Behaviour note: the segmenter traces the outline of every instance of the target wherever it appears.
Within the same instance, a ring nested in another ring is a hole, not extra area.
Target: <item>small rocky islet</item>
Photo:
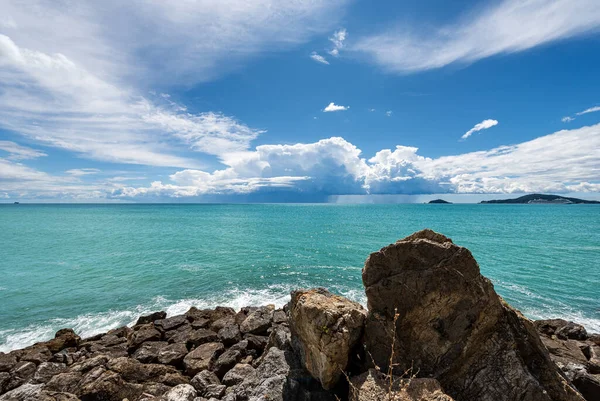
[[[383,400],[466,401],[595,401],[600,400],[600,335],[587,333],[583,326],[559,319],[531,322],[497,296],[490,281],[481,275],[477,263],[468,249],[455,245],[451,239],[430,230],[423,230],[371,254],[362,272],[369,308],[319,288],[292,292],[290,302],[282,309],[269,306],[243,308],[239,311],[224,307],[207,310],[192,308],[183,315],[168,317],[164,311],[140,317],[134,327],[123,327],[83,340],[71,329],[58,330],[54,339],[0,355],[0,400],[87,401],[285,401]]]

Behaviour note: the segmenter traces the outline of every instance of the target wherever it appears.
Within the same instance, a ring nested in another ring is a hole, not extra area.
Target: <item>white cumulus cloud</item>
[[[477,124],[472,128],[464,134],[462,135],[461,139],[466,139],[470,137],[473,133],[486,129],[488,129],[499,124],[497,120],[489,119],[487,119]]]
[[[332,102],[322,110],[324,111],[322,112],[328,112],[345,111],[349,109],[349,106],[345,106],[339,105],[334,104],[334,102]]]
[[[234,153],[222,159],[228,168],[212,172],[190,169],[172,174],[168,183],[157,181],[149,187],[126,187],[115,190],[111,195],[119,198],[200,196],[209,194],[230,195],[245,195],[264,191],[283,190],[302,196],[309,194],[333,195],[352,194],[400,194],[455,193],[600,192],[600,154],[589,149],[600,149],[600,124],[572,130],[564,130],[515,145],[503,146],[489,150],[435,158],[420,155],[416,147],[398,146],[394,149],[382,149],[369,159],[365,158],[359,148],[339,136],[312,143],[289,145],[260,145],[256,150]]]

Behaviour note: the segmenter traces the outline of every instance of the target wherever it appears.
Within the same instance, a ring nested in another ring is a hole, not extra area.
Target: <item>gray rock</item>
[[[141,344],[138,349],[134,352],[133,357],[137,360],[143,363],[152,363],[157,362],[160,351],[168,345],[168,343],[163,341],[148,341]]]
[[[246,319],[240,324],[240,329],[243,334],[247,333],[260,335],[262,334],[266,334],[268,329],[269,329],[273,320],[274,306],[270,304],[269,306],[261,307],[250,313]]]
[[[255,369],[251,365],[239,363],[234,366],[234,367],[225,374],[222,381],[225,385],[229,386],[233,386],[241,383],[246,379],[244,378],[250,377],[255,374]]]
[[[33,383],[39,384],[40,383],[46,383],[54,376],[58,374],[62,373],[67,370],[66,364],[60,363],[45,362],[40,364],[37,370],[34,375],[33,379]]]
[[[197,394],[195,388],[188,384],[181,384],[176,386],[164,394],[161,398],[162,401],[193,401],[196,397]]]
[[[175,316],[169,318],[156,320],[154,324],[156,328],[163,331],[167,331],[172,330],[185,324],[188,322],[186,315],[179,315]]]
[[[224,348],[223,344],[214,342],[201,345],[186,355],[183,361],[185,368],[187,374],[191,376],[195,375],[203,370],[210,369],[220,354],[223,352]]]
[[[212,369],[216,374],[217,376],[221,378],[243,358],[244,354],[240,350],[234,349],[232,347],[220,355],[214,364]]]
[[[7,372],[11,370],[17,363],[17,359],[14,354],[10,354],[0,353],[0,372]]]
[[[6,393],[0,397],[0,401],[37,401],[41,398],[41,394],[43,385],[41,384],[25,384]]]
[[[238,342],[242,339],[242,335],[239,328],[237,324],[234,324],[223,327],[218,333],[219,340],[227,346],[233,345]]]
[[[219,340],[218,334],[214,331],[205,329],[197,329],[199,330],[194,330],[190,333],[186,342],[189,347],[197,347],[200,345],[211,342],[218,342]]]
[[[179,343],[174,343],[176,344],[171,344],[161,349],[158,355],[158,362],[163,364],[174,365],[178,365],[183,362],[184,357],[188,354],[188,350],[185,344]]]
[[[19,361],[13,368],[10,372],[10,380],[7,386],[6,385],[6,390],[11,390],[16,388],[26,383],[32,379],[36,371],[36,367],[35,363],[26,361]]]
[[[75,393],[79,387],[79,383],[83,380],[83,375],[79,372],[70,371],[54,375],[46,384],[45,389],[51,391],[73,393]]]
[[[154,326],[151,322],[149,324],[138,326],[136,331],[130,334],[128,341],[128,346],[132,349],[136,349],[143,343],[149,341],[157,341],[161,340],[162,335]]]
[[[558,338],[564,340],[568,339],[579,340],[587,340],[588,336],[586,329],[581,325],[572,322],[568,322],[567,324],[557,330],[555,334]]]

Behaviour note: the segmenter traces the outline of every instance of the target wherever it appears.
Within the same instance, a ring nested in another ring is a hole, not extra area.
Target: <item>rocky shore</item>
[[[369,255],[363,270],[363,280],[368,301],[368,308],[319,288],[293,291],[290,302],[281,310],[273,306],[247,307],[238,311],[224,307],[207,310],[192,308],[183,315],[167,317],[164,311],[141,317],[133,327],[122,327],[84,340],[70,329],[60,330],[52,340],[0,355],[0,400],[169,401],[325,401],[332,400],[529,401],[600,401],[600,335],[587,333],[584,326],[558,319],[532,322],[513,309],[496,294],[490,281],[480,274],[479,267],[468,249],[455,245],[449,238],[429,230],[423,230]]]

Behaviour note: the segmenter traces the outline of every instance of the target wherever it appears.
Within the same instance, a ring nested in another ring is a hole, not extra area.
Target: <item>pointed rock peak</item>
[[[430,229],[424,229],[414,233],[396,242],[405,242],[414,241],[418,239],[424,239],[442,244],[447,242],[454,243],[451,239],[445,236]]]

